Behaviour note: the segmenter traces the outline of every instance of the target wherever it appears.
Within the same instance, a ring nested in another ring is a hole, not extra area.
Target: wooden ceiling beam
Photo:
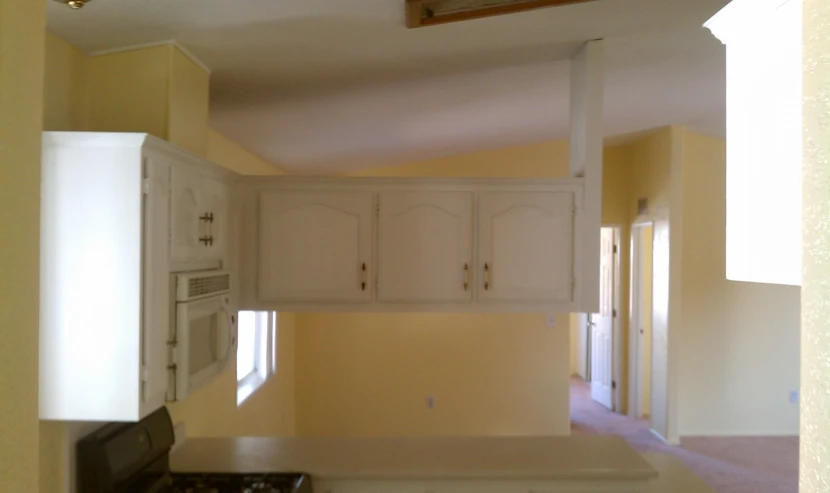
[[[495,6],[479,9],[429,17],[424,15],[425,10],[429,8],[430,0],[405,0],[406,16],[406,24],[408,28],[417,28],[489,17],[571,4],[582,3],[597,0],[538,0]]]

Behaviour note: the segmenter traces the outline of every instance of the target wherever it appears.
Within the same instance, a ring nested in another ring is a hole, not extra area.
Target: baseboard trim
[[[662,435],[652,428],[650,428],[649,431],[662,442],[668,445],[680,445],[680,440],[669,440],[662,436]]]
[[[705,437],[797,437],[799,434],[799,429],[793,430],[708,430],[681,431],[680,436],[684,438]]]
[[[752,432],[741,430],[728,432],[721,430],[716,431],[697,431],[690,433],[683,433],[680,438],[709,438],[713,437],[718,438],[751,437],[779,437],[783,438],[794,437],[799,437],[799,432],[786,431],[782,430],[766,431],[750,431]]]

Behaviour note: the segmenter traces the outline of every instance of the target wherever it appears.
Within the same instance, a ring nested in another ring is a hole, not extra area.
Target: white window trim
[[[243,377],[237,379],[237,407],[240,406],[272,377],[277,373],[277,312],[256,312],[256,322],[254,350],[256,354],[254,369]],[[263,327],[263,318],[265,326]]]

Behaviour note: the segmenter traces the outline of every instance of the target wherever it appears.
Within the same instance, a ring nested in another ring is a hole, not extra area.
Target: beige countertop
[[[454,479],[603,480],[644,480],[656,477],[656,470],[620,437],[579,435],[564,437],[435,437],[413,438],[195,438],[187,439],[171,456],[171,468],[177,472],[304,472],[321,479]]]

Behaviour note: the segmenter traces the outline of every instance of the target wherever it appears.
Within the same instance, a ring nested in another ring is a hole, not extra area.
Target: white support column
[[[584,178],[584,187],[582,216],[583,220],[576,242],[579,246],[575,254],[576,267],[582,281],[576,295],[579,312],[594,312],[599,311],[599,291],[600,237],[602,205],[603,129],[604,72],[604,53],[602,39],[586,42],[571,58],[570,67],[570,176]]]
[[[830,3],[825,0],[804,0],[803,5],[803,151],[802,174],[802,260],[801,321],[800,473],[799,493],[825,493],[830,490],[830,366],[830,256],[830,163],[830,58],[827,53],[830,46]]]

